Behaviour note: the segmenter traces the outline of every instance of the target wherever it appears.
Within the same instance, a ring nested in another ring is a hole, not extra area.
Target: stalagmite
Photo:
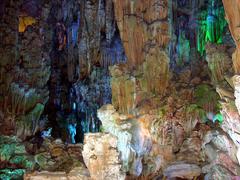
[[[236,179],[240,174],[240,111],[239,42],[239,2],[235,0],[95,0],[59,0],[51,1],[29,0],[1,0],[0,7],[0,152],[0,179],[32,179],[113,180],[136,179],[214,179],[225,180]]]

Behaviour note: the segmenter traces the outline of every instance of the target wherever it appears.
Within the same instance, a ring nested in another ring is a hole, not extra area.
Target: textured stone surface
[[[192,164],[175,164],[177,165],[172,165],[165,169],[163,174],[168,178],[175,178],[177,177],[187,179],[193,179],[195,177],[199,176],[201,173],[201,168],[199,166]]]
[[[50,75],[49,58],[49,49],[45,48],[49,45],[49,36],[47,36],[48,26],[44,14],[40,13],[38,17],[38,22],[30,27],[29,25],[24,32],[19,33],[18,28],[19,24],[18,20],[18,16],[20,16],[20,1],[16,2],[12,1],[4,1],[3,5],[6,11],[0,23],[2,43],[0,48],[1,60],[0,68],[1,70],[1,83],[0,90],[1,94],[0,103],[1,111],[0,109],[1,129],[0,127],[1,134],[12,135],[16,135],[24,139],[28,136],[34,135],[35,133],[43,128],[45,121],[40,118],[48,98],[48,90],[46,85]]]
[[[18,167],[24,169],[32,170],[34,169],[36,164],[32,155],[28,154],[24,145],[19,139],[15,137],[1,136],[0,139],[0,159],[1,165],[0,167],[1,169],[13,167],[13,168]]]
[[[240,156],[239,145],[239,141],[237,140],[239,137],[239,130],[240,130],[238,126],[239,122],[239,91],[239,78],[237,74],[232,79],[233,84],[234,88],[235,103],[233,102],[227,103],[223,103],[222,102],[223,106],[222,112],[225,118],[224,124],[222,126],[225,132],[227,132],[231,138],[238,149],[236,155],[238,159],[238,165],[239,163]],[[238,1],[231,1],[223,0],[223,3],[226,14],[226,18],[228,23],[231,34],[235,42],[236,48],[236,49],[232,56],[233,64],[234,69],[236,74],[240,72],[240,65],[239,54],[240,50],[239,37],[239,31],[238,22],[240,17],[240,13],[239,9],[240,5]]]
[[[90,75],[87,81],[81,81],[77,82],[74,84],[72,89],[73,93],[71,93],[71,98],[70,100],[72,104],[76,102],[76,110],[81,113],[86,115],[81,119],[79,117],[76,122],[77,122],[77,136],[75,137],[77,141],[82,140],[83,138],[83,133],[94,132],[98,132],[100,127],[100,122],[97,117],[96,111],[103,105],[111,102],[111,92],[110,77],[108,73],[107,69],[102,69],[98,67],[99,68],[93,68],[93,70]]]
[[[94,132],[99,130],[99,121],[96,116],[96,110],[102,105],[111,101],[110,84],[109,85],[110,77],[108,71],[108,67],[115,64],[124,63],[126,59],[123,47],[114,17],[113,1],[109,0],[105,1],[101,0],[93,1],[90,0],[78,1],[73,0],[67,1],[58,0],[50,3],[48,21],[51,27],[50,29],[52,38],[53,39],[51,53],[51,65],[52,71],[49,84],[50,93],[50,97],[48,105],[46,109],[50,123],[48,124],[53,127],[53,137],[60,137],[65,141],[69,141],[69,133],[67,129],[68,125],[72,123],[77,123],[77,131],[76,142],[83,142],[83,133],[88,132]],[[69,117],[77,111],[75,120],[69,120]]]
[[[178,95],[171,97],[164,101],[160,106],[160,102],[155,99],[148,100],[146,104],[142,104],[134,109],[137,115],[125,113],[120,113],[111,105],[106,105],[98,110],[98,116],[102,123],[103,129],[104,131],[112,134],[118,138],[118,149],[121,153],[121,158],[123,165],[125,171],[137,176],[141,174],[148,175],[152,173],[156,173],[160,168],[167,168],[171,162],[180,161],[196,164],[201,164],[204,160],[201,149],[202,138],[205,130],[207,127],[203,125],[197,130],[193,131],[198,122],[197,120],[186,120],[186,118],[199,118],[198,115],[193,113],[191,117],[189,113],[185,114],[186,110],[180,108],[178,114],[172,116],[172,110],[177,109],[188,101],[185,99],[180,99],[179,97],[184,98],[185,90]],[[115,76],[121,75],[121,71],[118,69],[114,69]]]
[[[122,65],[118,66],[114,66],[110,68],[111,75],[112,77],[111,81],[112,91],[112,103],[117,110],[122,113],[134,113],[134,109],[142,103],[147,97],[160,96],[160,97],[165,95],[169,80],[169,59],[167,55],[164,51],[160,51],[156,49],[152,48],[151,51],[151,55],[147,55],[145,60],[142,64],[137,67],[135,71],[128,71],[127,67]]]
[[[125,175],[121,170],[121,164],[119,158],[119,153],[117,150],[117,139],[113,135],[101,133],[97,133],[95,134],[89,134],[85,135],[85,140],[83,151],[84,162],[85,162],[88,169],[90,173],[92,179],[96,180],[115,179],[123,180],[125,179]]]
[[[56,176],[53,172],[58,171],[66,174],[73,179],[79,177],[88,177],[89,173],[85,166],[83,162],[82,153],[82,144],[69,145],[65,145],[61,140],[54,140],[46,139],[42,140],[36,139],[31,139],[27,142],[23,142],[18,138],[14,136],[13,137],[5,136],[0,136],[0,167],[3,171],[1,173],[1,177],[8,177],[16,175],[20,176],[20,179],[23,175],[24,171],[31,172],[36,170],[41,171],[47,171],[47,173],[30,173],[26,176],[30,178],[42,178],[47,175]],[[16,169],[12,173],[7,169]],[[21,170],[23,171],[21,174]]]
[[[211,81],[206,79],[207,75],[207,71],[199,71],[194,73],[187,69],[178,74],[171,77],[165,97],[161,97],[160,93],[155,93],[155,97],[150,95],[152,90],[148,89],[146,91],[147,96],[140,96],[142,91],[141,85],[136,85],[137,80],[141,80],[145,75],[134,71],[136,77],[132,76],[126,66],[115,66],[110,70],[113,77],[112,86],[115,91],[113,91],[113,100],[127,104],[125,107],[117,105],[118,110],[112,105],[106,105],[98,110],[98,117],[102,122],[103,130],[117,137],[118,144],[117,148],[122,154],[121,158],[124,170],[132,175],[139,176],[153,174],[161,170],[171,169],[171,164],[178,164],[191,165],[195,168],[186,168],[179,166],[178,170],[168,171],[168,176],[189,178],[190,179],[203,173],[206,173],[206,178],[223,177],[229,178],[231,174],[235,175],[239,173],[239,168],[238,161],[236,157],[238,153],[238,147],[230,132],[232,128],[237,129],[238,114],[233,104],[233,92],[230,87],[226,88],[227,84],[231,85],[231,81],[222,83],[227,78],[221,79],[221,87],[219,86],[217,91],[220,95],[223,110],[222,113],[224,119],[221,125],[213,121],[217,108],[217,103],[219,98],[213,87],[207,84]],[[220,128],[219,132],[212,132],[211,129]],[[200,85],[194,82],[197,76]],[[121,89],[123,93],[115,93]],[[203,167],[209,162],[208,168]],[[225,172],[224,176],[219,172]],[[123,83],[129,82],[128,86]],[[201,66],[205,69],[207,65]],[[138,93],[141,100],[138,99]],[[236,132],[233,136],[236,138]],[[202,84],[203,80],[206,84]],[[127,89],[122,87],[128,87]]]
[[[240,51],[239,34],[240,30],[238,26],[238,22],[240,17],[240,5],[239,1],[235,0],[231,1],[225,0],[223,0],[223,3],[226,14],[226,17],[229,27],[231,33],[236,45],[236,49],[232,56],[233,62],[233,66],[236,73],[239,73],[240,71],[240,62],[239,55]]]
[[[232,179],[232,177],[231,173],[221,166],[217,165],[215,167],[214,165],[212,169],[209,170],[211,170],[210,173],[208,173],[205,177],[205,179],[209,180],[212,179],[217,179],[226,180],[224,179],[228,180]],[[208,165],[207,167],[204,167],[208,169],[209,169]],[[205,172],[205,170],[202,171]]]
[[[229,57],[233,46],[230,39],[228,30],[224,30],[225,24],[221,1],[213,1],[141,0],[88,0],[22,1],[3,0],[0,4],[0,38],[1,42],[0,49],[0,134],[16,135],[27,142],[23,142],[18,139],[4,137],[0,144],[1,178],[10,177],[9,174],[24,173],[24,169],[45,171],[29,173],[24,177],[31,179],[90,179],[124,179],[126,175],[130,177],[151,179],[158,178],[184,178],[191,179],[204,174],[206,179],[229,179],[240,174],[239,162],[240,156],[239,97],[239,77],[229,78],[233,73]],[[230,29],[238,48],[233,56],[234,71],[239,72],[238,22],[239,14],[237,1],[223,1]],[[87,134],[82,158],[82,145],[68,145],[63,142],[70,142],[70,133],[67,127],[76,124],[76,142],[82,141],[83,133],[101,130],[105,133]],[[47,118],[42,118],[43,112],[48,114],[49,126],[53,126],[53,137],[62,137],[63,141],[40,138],[40,132],[46,124]],[[205,46],[207,40],[213,43],[225,43],[222,45],[213,45]],[[47,108],[44,108],[49,95],[50,99]],[[103,105],[98,111],[98,119],[95,111]],[[88,169],[83,165],[83,157]],[[17,169],[12,172],[6,168]],[[26,20],[26,26],[21,23]],[[220,99],[221,111],[218,103]]]
[[[68,173],[64,172],[52,172],[44,171],[40,172],[26,173],[24,176],[24,180],[44,180],[42,179],[51,180],[89,180],[91,179],[88,171],[86,168],[78,167],[76,167]]]
[[[211,72],[212,83],[213,82],[215,82],[216,83],[221,81],[224,80],[224,75],[225,77],[226,72],[231,73],[233,73],[232,67],[232,63],[230,58],[223,45],[222,46],[220,45],[208,44],[206,47],[206,59],[208,63],[208,66]]]
[[[239,141],[238,143],[240,129],[239,125],[240,117],[237,109],[234,103],[234,102],[230,103],[224,103],[223,106],[222,113],[225,119],[222,125],[223,130],[230,136],[233,142],[236,146],[238,150],[236,154],[234,155],[236,155],[238,159],[238,163],[240,162],[239,145]]]
[[[125,60],[124,51],[122,47],[121,41],[118,47],[113,45],[119,40],[119,34],[117,34],[115,21],[114,16],[114,12],[113,3],[111,0],[107,0],[106,2],[100,0],[92,1],[85,0],[79,2],[80,6],[81,12],[81,21],[80,25],[82,27],[79,34],[80,38],[79,39],[79,60],[80,70],[81,76],[85,76],[85,75],[90,73],[93,65],[99,63],[103,66],[107,67],[114,64]]]
[[[125,172],[129,171],[132,174],[139,176],[143,169],[142,159],[144,154],[147,155],[149,152],[152,145],[148,128],[151,122],[151,117],[142,117],[138,119],[127,119],[126,115],[121,116],[111,105],[104,105],[98,112],[98,116],[102,122],[104,131],[112,134],[117,137],[117,147],[120,152],[123,168]]]
[[[236,75],[233,77],[232,78],[232,79],[234,87],[235,104],[237,108],[239,113],[240,113],[240,76]]]
[[[217,178],[217,177],[221,179],[222,174],[219,174],[219,171],[225,171],[224,175],[222,176],[230,177],[229,174],[239,175],[240,171],[239,173],[240,168],[238,164],[238,159],[237,161],[236,155],[238,151],[237,147],[232,140],[232,139],[228,138],[228,136],[226,133],[217,131],[209,131],[206,135],[204,139],[203,150],[204,151],[207,158],[206,160],[209,162],[209,165],[204,166],[202,170],[203,170],[203,173],[207,173],[206,178]]]
[[[68,179],[66,173],[64,172],[52,172],[42,171],[42,172],[31,174],[26,174],[24,178],[26,180],[38,180],[43,179],[52,180],[50,179],[55,180],[66,180]]]
[[[125,50],[126,54],[128,58],[128,63],[131,68],[135,67],[142,63],[149,53],[150,55],[149,48],[151,47],[156,48],[163,48],[167,46],[169,39],[168,20],[167,22],[168,10],[168,3],[166,0],[154,1],[156,0],[138,1],[118,0],[114,0],[114,6],[116,22],[117,22],[121,37]]]

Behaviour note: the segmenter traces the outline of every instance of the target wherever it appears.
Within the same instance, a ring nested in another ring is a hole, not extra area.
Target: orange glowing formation
[[[26,30],[27,26],[29,26],[35,24],[37,22],[36,19],[30,16],[20,16],[19,19],[19,32],[24,32]]]

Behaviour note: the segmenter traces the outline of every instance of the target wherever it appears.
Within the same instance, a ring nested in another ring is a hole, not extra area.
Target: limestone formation
[[[114,179],[123,180],[125,179],[125,175],[121,170],[121,162],[119,158],[119,153],[117,149],[117,139],[113,135],[100,133],[95,133],[97,134],[89,134],[85,136],[85,141],[83,151],[84,162],[85,162],[88,169],[93,180],[107,180]]]
[[[18,32],[19,23],[18,18],[22,13],[20,6],[20,2],[10,1],[4,1],[3,8],[10,12],[5,12],[4,17],[1,21],[1,29],[3,40],[1,44],[0,53],[2,56],[0,68],[1,68],[1,99],[0,103],[1,111],[0,109],[1,119],[1,133],[8,135],[16,135],[24,139],[28,136],[34,135],[37,131],[42,130],[45,122],[41,117],[44,107],[48,100],[48,90],[46,85],[50,75],[49,58],[49,50],[45,48],[48,45],[49,41],[47,34],[47,27],[46,18],[43,13],[38,15],[38,22],[31,26],[27,26],[24,32]],[[18,49],[14,46],[19,44]],[[15,19],[12,21],[9,19]]]
[[[240,79],[238,75],[235,75],[232,79],[234,87],[234,92],[235,100],[235,104],[237,108],[239,113],[240,113],[240,88],[239,90],[240,86],[240,83],[239,85]]]
[[[207,53],[206,59],[208,63],[208,66],[211,72],[212,81],[216,83],[217,83],[220,81],[224,80],[224,75],[228,73],[228,74],[232,74],[233,73],[231,69],[232,67],[232,63],[229,56],[224,47],[208,44],[206,47],[206,55]]]
[[[130,74],[127,67],[122,65],[116,66],[111,67],[110,70],[112,77],[111,81],[112,91],[113,92],[112,97],[112,102],[115,108],[119,110],[119,112],[126,113],[134,113],[134,109],[141,103],[143,102],[144,98],[148,97],[159,96],[163,96],[165,95],[169,80],[169,59],[167,55],[164,51],[160,51],[153,48],[149,51],[150,55],[147,55],[145,60],[143,64],[138,66],[135,71]]]
[[[166,176],[168,178],[175,178],[177,177],[187,179],[193,179],[195,177],[199,176],[201,174],[201,170],[200,167],[196,166],[197,165],[187,164],[175,164],[177,165],[172,165],[167,168],[164,172],[164,176]]]
[[[236,179],[240,174],[240,73],[239,18],[239,2],[235,0],[82,0],[56,0],[52,1],[30,0],[1,0],[0,5],[0,150],[0,179],[64,179],[109,180],[140,179],[214,179],[225,180]]]
[[[228,23],[230,31],[234,40],[236,45],[236,49],[232,56],[234,71],[235,69],[235,73],[239,73],[240,71],[240,63],[239,56],[240,49],[239,38],[239,33],[240,29],[239,28],[238,23],[240,16],[240,9],[239,2],[235,0],[231,1],[225,0],[223,0],[223,3],[226,14],[226,19]]]
[[[73,179],[78,177],[83,177],[87,179],[89,177],[89,173],[85,166],[83,162],[82,153],[82,145],[78,144],[74,145],[64,145],[61,140],[41,139],[31,139],[27,141],[29,142],[24,142],[20,139],[16,137],[2,136],[0,138],[0,160],[1,164],[0,167],[2,171],[0,174],[0,179],[9,179],[15,174],[8,171],[8,169],[16,169],[15,175],[17,179],[21,179],[22,174],[28,172],[24,179],[38,179],[47,176],[57,177],[58,173],[53,172],[58,171],[62,174],[66,174]],[[35,172],[37,169],[44,172],[43,173]]]
[[[149,53],[148,50],[151,46],[156,49],[160,48],[164,49],[167,45],[169,40],[169,30],[167,17],[168,15],[168,1],[164,0],[157,1],[153,0],[142,1],[114,0],[114,4],[115,16],[118,26],[125,51],[128,58],[128,65],[132,68],[136,67],[141,64]]]
[[[87,169],[80,167],[76,167],[68,173],[64,172],[52,172],[44,171],[40,172],[28,173],[24,175],[24,180],[40,180],[44,179],[49,180],[89,180],[91,179],[89,173]]]

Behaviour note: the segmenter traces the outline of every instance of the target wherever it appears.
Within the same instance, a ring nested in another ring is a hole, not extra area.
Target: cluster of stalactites
[[[199,16],[197,38],[197,49],[198,51],[202,56],[205,52],[205,46],[207,42],[215,43],[219,44],[222,43],[224,30],[227,24],[225,17],[224,9],[222,5],[221,6],[217,5],[216,0],[211,0],[210,2],[209,0],[209,5],[207,10],[200,12]]]
[[[146,59],[142,65],[137,68],[134,72],[129,71],[126,66],[120,65],[111,67],[110,70],[112,78],[111,77],[112,97],[112,103],[116,109],[120,112],[129,114],[134,113],[135,108],[142,102],[143,98],[143,93],[147,97],[151,97],[155,96],[162,97],[165,95],[169,80],[169,59],[167,55],[164,51],[160,51],[154,48],[148,51],[146,55]],[[138,76],[133,76],[130,74],[138,74]]]
[[[110,50],[112,49],[104,51],[101,54],[100,63],[101,67],[108,68],[109,66],[113,66],[113,65],[122,63],[126,62],[126,57],[124,53],[116,49]]]

